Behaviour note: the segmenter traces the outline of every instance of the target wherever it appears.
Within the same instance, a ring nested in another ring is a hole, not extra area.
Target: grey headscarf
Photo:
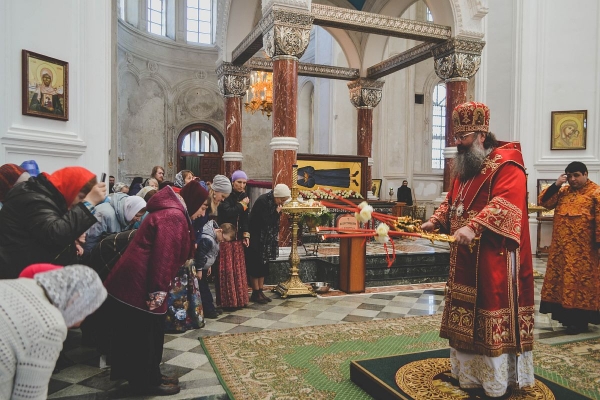
[[[232,186],[231,182],[228,178],[223,175],[216,175],[213,179],[213,181],[211,187],[215,192],[219,192],[228,195],[230,194],[232,190]]]
[[[182,173],[182,171],[181,171],[177,173],[175,177],[174,186],[178,187],[179,188],[183,188],[183,187],[185,184],[184,179]]]
[[[97,310],[107,297],[107,292],[103,285],[101,280],[96,272],[89,267],[81,265],[75,265],[47,272],[39,273],[34,276],[34,280],[44,288],[48,297],[52,304],[58,308],[66,322],[67,327],[71,327],[83,320],[90,314]]]
[[[116,193],[120,193],[123,188],[123,187],[128,186],[124,183],[122,182],[118,182],[114,184],[113,188],[113,192]]]

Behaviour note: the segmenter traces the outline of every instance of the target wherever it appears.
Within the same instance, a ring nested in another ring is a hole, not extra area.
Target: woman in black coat
[[[58,265],[68,265],[77,263],[77,251],[74,242],[97,221],[93,214],[96,205],[104,200],[106,188],[103,182],[97,183],[95,175],[86,169],[79,167],[67,167],[50,174],[43,173],[13,188],[8,194],[0,213],[0,279],[15,279],[24,268],[34,263],[52,263]]]
[[[250,213],[249,220],[250,244],[246,251],[246,257],[247,273],[250,279],[253,292],[250,301],[256,301],[263,297],[267,297],[263,294],[264,278],[269,274],[269,269],[268,264],[269,260],[276,259],[278,254],[278,238],[280,219],[280,215],[283,204],[290,198],[291,193],[289,187],[284,184],[277,184],[273,190],[258,197],[254,203]]]

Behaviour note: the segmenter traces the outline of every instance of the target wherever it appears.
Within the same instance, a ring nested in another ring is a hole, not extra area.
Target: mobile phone
[[[106,173],[103,172],[101,175],[100,183],[101,182],[105,182],[106,178]]]

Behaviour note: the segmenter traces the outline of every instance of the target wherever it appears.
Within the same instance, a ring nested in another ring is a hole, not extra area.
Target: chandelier
[[[272,112],[273,86],[273,76],[271,72],[253,71],[250,77],[250,86],[246,93],[246,101],[244,104],[246,112],[254,113],[260,110],[262,114],[267,116],[269,119]]]

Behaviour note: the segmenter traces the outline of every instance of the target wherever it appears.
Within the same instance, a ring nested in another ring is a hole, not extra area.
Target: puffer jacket
[[[195,239],[190,220],[185,208],[171,187],[167,186],[152,197],[147,204],[148,215],[139,229],[123,255],[112,269],[104,283],[109,295],[122,302],[140,310],[156,314],[165,314],[168,305],[165,300],[171,282],[175,277],[179,267],[184,265],[185,261],[193,257],[193,252]],[[147,303],[151,297],[155,299],[156,308],[151,309]]]
[[[207,270],[214,264],[219,253],[219,245],[216,236],[215,228],[216,229],[220,228],[213,219],[204,225],[201,238],[198,242],[198,246],[195,255],[195,265],[198,270]]]
[[[102,238],[105,233],[110,234],[124,231],[129,225],[125,218],[125,204],[126,200],[129,196],[124,193],[114,193],[108,196],[108,201],[96,206],[95,216],[98,222],[91,227],[87,232],[86,241],[82,247],[86,253],[90,252]]]
[[[16,279],[21,271],[27,266],[37,263],[51,263],[63,266],[78,263],[74,241],[97,221],[93,214],[81,202],[69,210],[63,196],[47,179],[45,175],[39,175],[10,190],[0,211],[0,279]]]

